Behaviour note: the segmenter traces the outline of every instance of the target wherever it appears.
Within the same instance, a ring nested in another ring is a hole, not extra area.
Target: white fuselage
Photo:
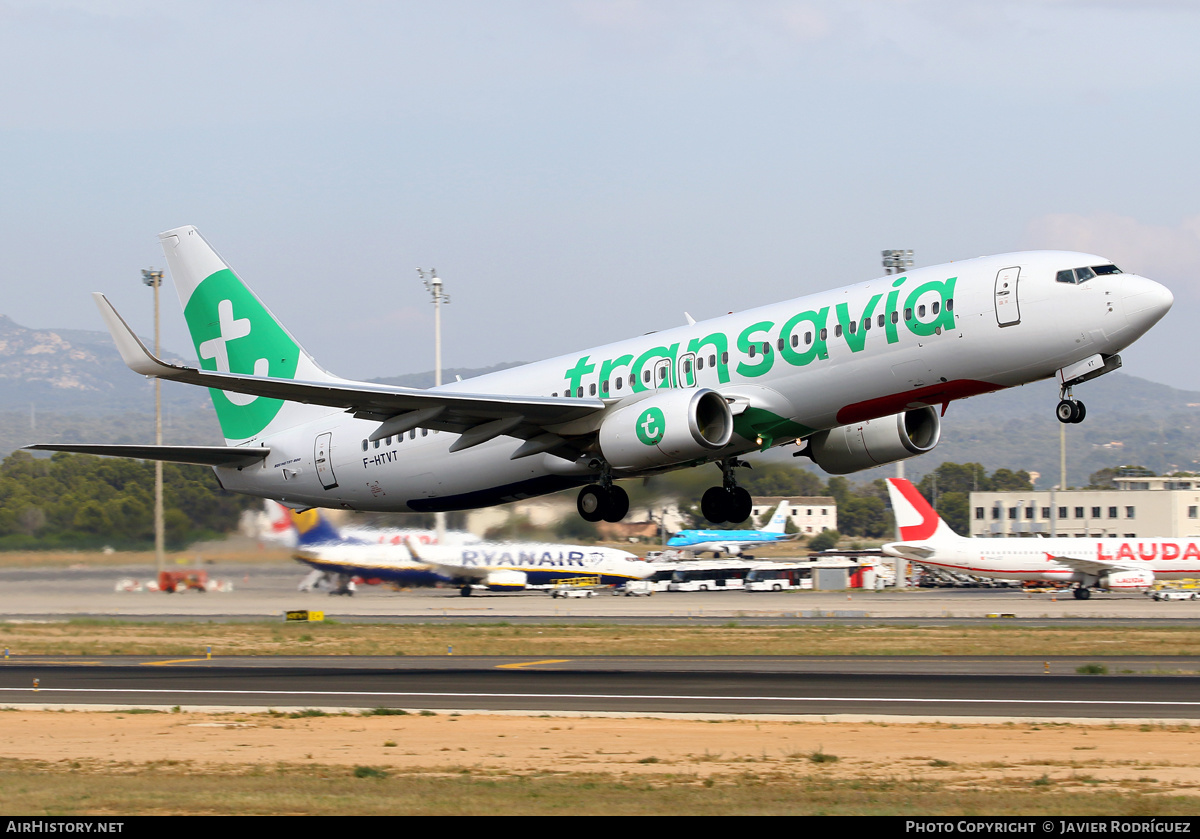
[[[443,392],[598,397],[610,404],[638,401],[662,387],[706,387],[752,406],[737,417],[731,443],[707,456],[709,462],[796,440],[821,430],[1039,380],[1095,354],[1116,354],[1149,329],[1170,306],[1170,293],[1154,282],[1130,273],[1099,276],[1079,285],[1055,282],[1056,270],[1106,263],[1101,257],[1061,252],[1028,252],[981,258],[922,269],[675,328],[440,387]],[[386,511],[429,511],[466,509],[516,500],[594,482],[599,474],[586,457],[572,463],[548,453],[510,460],[521,441],[504,436],[452,453],[448,450],[458,434],[419,429],[369,444],[367,438],[380,424],[331,409],[316,419],[283,432],[254,436],[242,445],[271,447],[271,454],[258,466],[215,468],[226,489],[283,500],[291,504]],[[315,469],[317,440],[326,442],[332,474]],[[1020,281],[1001,294],[1000,279],[1020,267]],[[754,430],[766,422],[773,428],[767,438]],[[641,473],[613,472],[618,479]]]
[[[1200,577],[1200,539],[1116,538],[1094,539],[1076,538],[962,539],[923,542],[903,543],[908,547],[932,552],[925,556],[905,550],[899,543],[884,547],[888,553],[905,556],[914,562],[954,572],[999,579],[1056,581],[1088,583],[1098,576],[1054,558],[1066,557],[1134,568],[1150,572],[1157,578],[1174,579]]]

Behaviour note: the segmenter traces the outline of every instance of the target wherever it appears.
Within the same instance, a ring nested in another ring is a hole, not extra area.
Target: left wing
[[[1077,558],[1064,556],[1059,556],[1047,553],[1047,559],[1063,563],[1074,570],[1091,575],[1100,576],[1117,571],[1136,571],[1145,570],[1142,566],[1132,563],[1128,563]]]
[[[150,353],[102,293],[93,296],[127,366],[143,375],[255,396],[345,409],[359,419],[378,420],[381,424],[368,438],[373,441],[420,427],[459,433],[461,437],[451,447],[451,451],[466,449],[502,435],[525,439],[512,458],[547,452],[574,459],[579,450],[569,442],[572,435],[590,434],[603,411],[606,405],[601,399],[460,393],[379,385],[342,379],[326,382],[310,382],[205,370],[167,363]]]
[[[429,557],[423,554],[423,550],[416,545],[414,540],[410,538],[405,540],[405,545],[413,559],[428,566],[438,574],[446,577],[453,581],[484,581],[493,569],[469,567],[456,564],[445,564],[434,561]]]

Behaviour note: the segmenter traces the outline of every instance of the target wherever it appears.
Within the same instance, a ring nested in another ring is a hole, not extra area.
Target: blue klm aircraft
[[[767,545],[795,539],[800,534],[786,534],[785,529],[789,500],[785,499],[779,505],[767,526],[761,530],[682,530],[675,534],[667,543],[668,547],[686,550],[696,554],[711,550],[716,554],[740,555],[746,547]]]

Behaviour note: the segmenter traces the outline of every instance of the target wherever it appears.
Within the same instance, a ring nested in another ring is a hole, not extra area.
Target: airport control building
[[[1138,476],[1116,476],[1114,490],[1090,490],[970,492],[970,537],[1018,537],[1039,535],[1073,537],[1180,538],[1200,536],[1200,477]]]

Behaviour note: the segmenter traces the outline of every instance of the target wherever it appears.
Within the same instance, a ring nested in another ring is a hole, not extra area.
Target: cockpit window
[[[1056,282],[1065,283],[1077,284],[1082,283],[1097,276],[1123,273],[1116,265],[1104,265],[1063,270],[1056,273]]]

